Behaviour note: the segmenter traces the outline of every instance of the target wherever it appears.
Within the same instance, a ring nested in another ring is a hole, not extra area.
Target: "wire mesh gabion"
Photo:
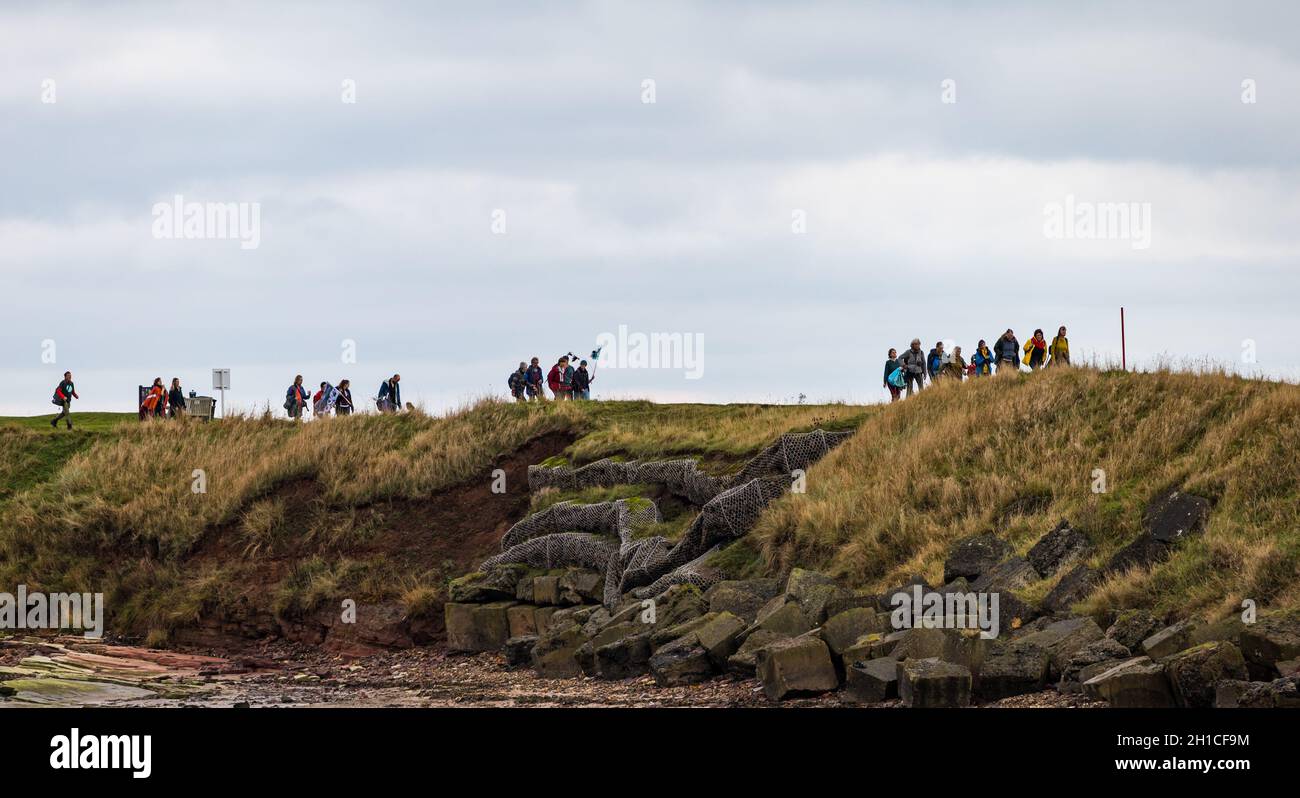
[[[483,569],[507,563],[521,563],[534,567],[582,566],[604,573],[604,603],[612,607],[626,592],[643,599],[656,597],[675,584],[689,583],[705,589],[720,577],[705,562],[719,547],[748,533],[767,505],[790,488],[792,472],[809,467],[853,433],[816,431],[783,435],[730,477],[715,477],[700,472],[694,460],[620,462],[604,459],[579,468],[530,466],[528,473],[531,491],[549,487],[567,490],[634,484],[656,484],[700,507],[700,512],[676,543],[661,536],[640,537],[641,530],[661,519],[656,505],[645,499],[627,499],[591,504],[563,501],[518,522],[503,537],[501,553],[483,562]]]

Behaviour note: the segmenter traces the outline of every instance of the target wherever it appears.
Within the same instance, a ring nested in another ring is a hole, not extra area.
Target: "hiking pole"
[[[1125,325],[1125,316],[1124,309],[1121,305],[1121,346],[1122,368],[1123,370],[1127,371],[1126,364],[1126,348]]]

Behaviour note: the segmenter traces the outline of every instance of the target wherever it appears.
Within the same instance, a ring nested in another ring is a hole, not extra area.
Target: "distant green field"
[[[72,416],[73,424],[73,431],[102,432],[110,431],[116,425],[124,421],[138,421],[138,416],[133,413],[90,412],[84,413],[77,412],[74,405]],[[51,429],[49,423],[58,413],[58,409],[51,405],[51,412],[42,416],[20,417],[10,417],[0,416],[0,426],[16,426],[33,430]],[[67,430],[61,423],[59,431],[66,434]]]

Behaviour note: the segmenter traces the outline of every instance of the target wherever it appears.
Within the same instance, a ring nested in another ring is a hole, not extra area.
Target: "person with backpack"
[[[182,387],[179,378],[173,377],[168,395],[169,416],[175,418],[183,414],[187,407],[186,401]]]
[[[1032,338],[1025,344],[1023,362],[1035,371],[1042,367],[1046,363],[1047,342],[1041,329],[1036,329]]]
[[[160,377],[156,377],[141,403],[139,410],[139,416],[142,421],[148,416],[160,417],[164,414],[167,401],[167,392]]]
[[[543,388],[543,371],[539,364],[539,358],[533,357],[529,366],[526,372],[526,392],[530,401],[545,401],[545,394]]]
[[[912,397],[914,385],[917,392],[923,388],[926,374],[926,355],[922,352],[920,338],[913,338],[909,349],[905,350],[899,361],[905,375],[906,391],[906,397]]]
[[[987,345],[985,340],[981,339],[978,343],[976,352],[972,356],[971,360],[972,372],[973,376],[987,376],[992,374],[994,362],[994,356]]]
[[[293,383],[287,390],[284,406],[290,418],[297,420],[301,420],[304,411],[308,403],[308,393],[305,388],[302,375],[297,375]]]
[[[508,387],[512,396],[517,403],[526,403],[527,373],[527,364],[521,360],[516,371],[512,372],[508,378]]]
[[[394,413],[402,409],[400,394],[400,374],[395,374],[389,379],[384,381],[380,387],[377,398],[377,406],[380,411]]]
[[[70,408],[73,398],[80,399],[76,391],[71,372],[64,372],[63,378],[56,387],[52,399],[52,403],[60,407],[61,411],[51,422],[51,427],[56,430],[59,420],[66,420],[66,428],[71,431],[72,425],[70,414]]]
[[[335,415],[344,416],[351,415],[355,409],[350,389],[350,380],[345,378],[341,380],[336,389]]]
[[[1008,328],[1004,334],[995,342],[994,349],[998,374],[1019,372],[1020,356],[1020,345],[1012,330]]]
[[[586,360],[581,360],[577,369],[573,371],[571,381],[573,396],[575,399],[586,400],[590,400],[590,386],[593,379],[588,370]]]
[[[1061,326],[1051,343],[1048,352],[1050,356],[1050,360],[1047,365],[1052,366],[1063,365],[1070,366],[1069,345],[1068,339],[1066,336],[1066,326]]]
[[[567,355],[561,357],[548,373],[547,383],[556,401],[572,400],[571,370],[569,366],[569,360]]]
[[[944,345],[942,341],[938,341],[927,356],[927,371],[932,384],[938,375],[939,375],[944,363]]]
[[[901,373],[901,366],[898,359],[896,349],[891,348],[887,354],[887,359],[884,365],[883,385],[889,391],[891,398],[891,403],[898,401],[901,397],[901,390],[904,379]],[[893,381],[896,376],[897,382]]]

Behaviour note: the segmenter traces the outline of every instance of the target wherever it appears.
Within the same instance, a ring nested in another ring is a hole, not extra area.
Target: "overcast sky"
[[[400,370],[406,398],[440,409],[486,393],[505,394],[505,378],[520,359],[590,351],[602,332],[680,333],[703,338],[699,379],[679,368],[598,370],[596,395],[703,401],[880,400],[884,352],[913,338],[956,341],[969,353],[978,339],[1068,325],[1075,355],[1119,359],[1119,306],[1126,306],[1129,363],[1210,361],[1292,379],[1300,372],[1295,303],[1300,291],[1300,6],[1278,3],[739,3],[41,3],[0,9],[0,324],[1,414],[42,413],[63,370],[75,372],[83,410],[133,410],[136,384],[174,376],[208,394],[212,367],[231,367],[235,405],[279,404],[295,372],[314,382],[351,377],[358,397],[371,396],[382,377]],[[232,239],[159,238],[154,205],[185,202],[259,204],[257,247]],[[1047,233],[1050,208],[1133,202],[1151,218],[1110,240]]]

